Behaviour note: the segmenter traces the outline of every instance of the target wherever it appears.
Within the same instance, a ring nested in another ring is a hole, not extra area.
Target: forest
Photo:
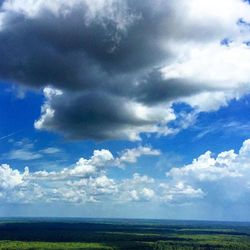
[[[46,250],[55,249],[69,249],[73,250],[88,249],[95,250],[102,249],[110,250],[141,249],[164,250],[225,250],[236,249],[245,250],[250,249],[250,223],[244,223],[214,222],[150,220],[142,220],[88,219],[51,219],[42,218],[38,219],[3,219],[0,223],[0,250],[23,249],[29,250],[34,249]]]

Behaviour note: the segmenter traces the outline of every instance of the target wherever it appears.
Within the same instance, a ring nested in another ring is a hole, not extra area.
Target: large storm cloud
[[[184,101],[198,111],[214,111],[234,98],[238,98],[250,91],[250,53],[247,43],[249,36],[248,23],[250,19],[250,7],[246,1],[234,0],[207,1],[206,3],[195,0],[188,1],[138,0],[81,0],[63,1],[31,0],[27,1],[15,0],[6,0],[1,3],[0,22],[0,76],[1,80],[36,90],[45,89],[45,102],[42,108],[41,116],[35,123],[35,128],[59,132],[70,138],[79,139],[126,139],[135,140],[140,138],[140,133],[155,133],[167,135],[177,131],[167,125],[179,115],[175,114],[171,104]]]

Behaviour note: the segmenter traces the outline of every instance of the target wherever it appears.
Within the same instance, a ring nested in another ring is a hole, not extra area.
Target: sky
[[[241,0],[95,0],[1,0],[0,8],[0,217],[18,216],[128,218],[179,219],[245,221],[250,221],[250,2]]]

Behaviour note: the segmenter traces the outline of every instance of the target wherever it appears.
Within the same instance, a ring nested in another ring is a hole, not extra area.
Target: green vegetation
[[[130,250],[134,249],[163,250],[237,250],[250,250],[250,225],[245,223],[231,223],[187,222],[150,221],[134,220],[93,220],[89,221],[77,220],[66,220],[62,221],[56,220],[52,221],[47,220],[33,221],[35,220],[11,221],[4,220],[0,222],[0,250],[32,250],[36,249],[40,250],[63,249],[76,250],[85,249],[96,250],[100,249],[107,250]]]
[[[102,244],[94,243],[62,243],[42,242],[29,242],[9,241],[0,241],[0,250],[10,250],[14,249],[27,250],[32,250],[36,249],[43,250],[52,250],[50,249],[57,250],[65,249],[72,250],[81,250],[79,249],[88,250],[101,250],[99,249],[107,250],[111,250],[114,248],[106,246]]]

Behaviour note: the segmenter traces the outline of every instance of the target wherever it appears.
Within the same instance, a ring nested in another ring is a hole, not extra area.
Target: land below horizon
[[[154,220],[132,219],[98,219],[92,218],[88,219],[72,218],[2,218],[0,221],[0,250],[7,250],[24,249],[28,250],[35,249],[45,250],[54,249],[69,249],[74,250],[87,249],[98,250],[96,249],[118,250],[133,249],[172,250],[176,249],[191,250],[217,250],[236,249],[245,250],[250,249],[250,223],[246,222],[219,222],[175,220]]]

